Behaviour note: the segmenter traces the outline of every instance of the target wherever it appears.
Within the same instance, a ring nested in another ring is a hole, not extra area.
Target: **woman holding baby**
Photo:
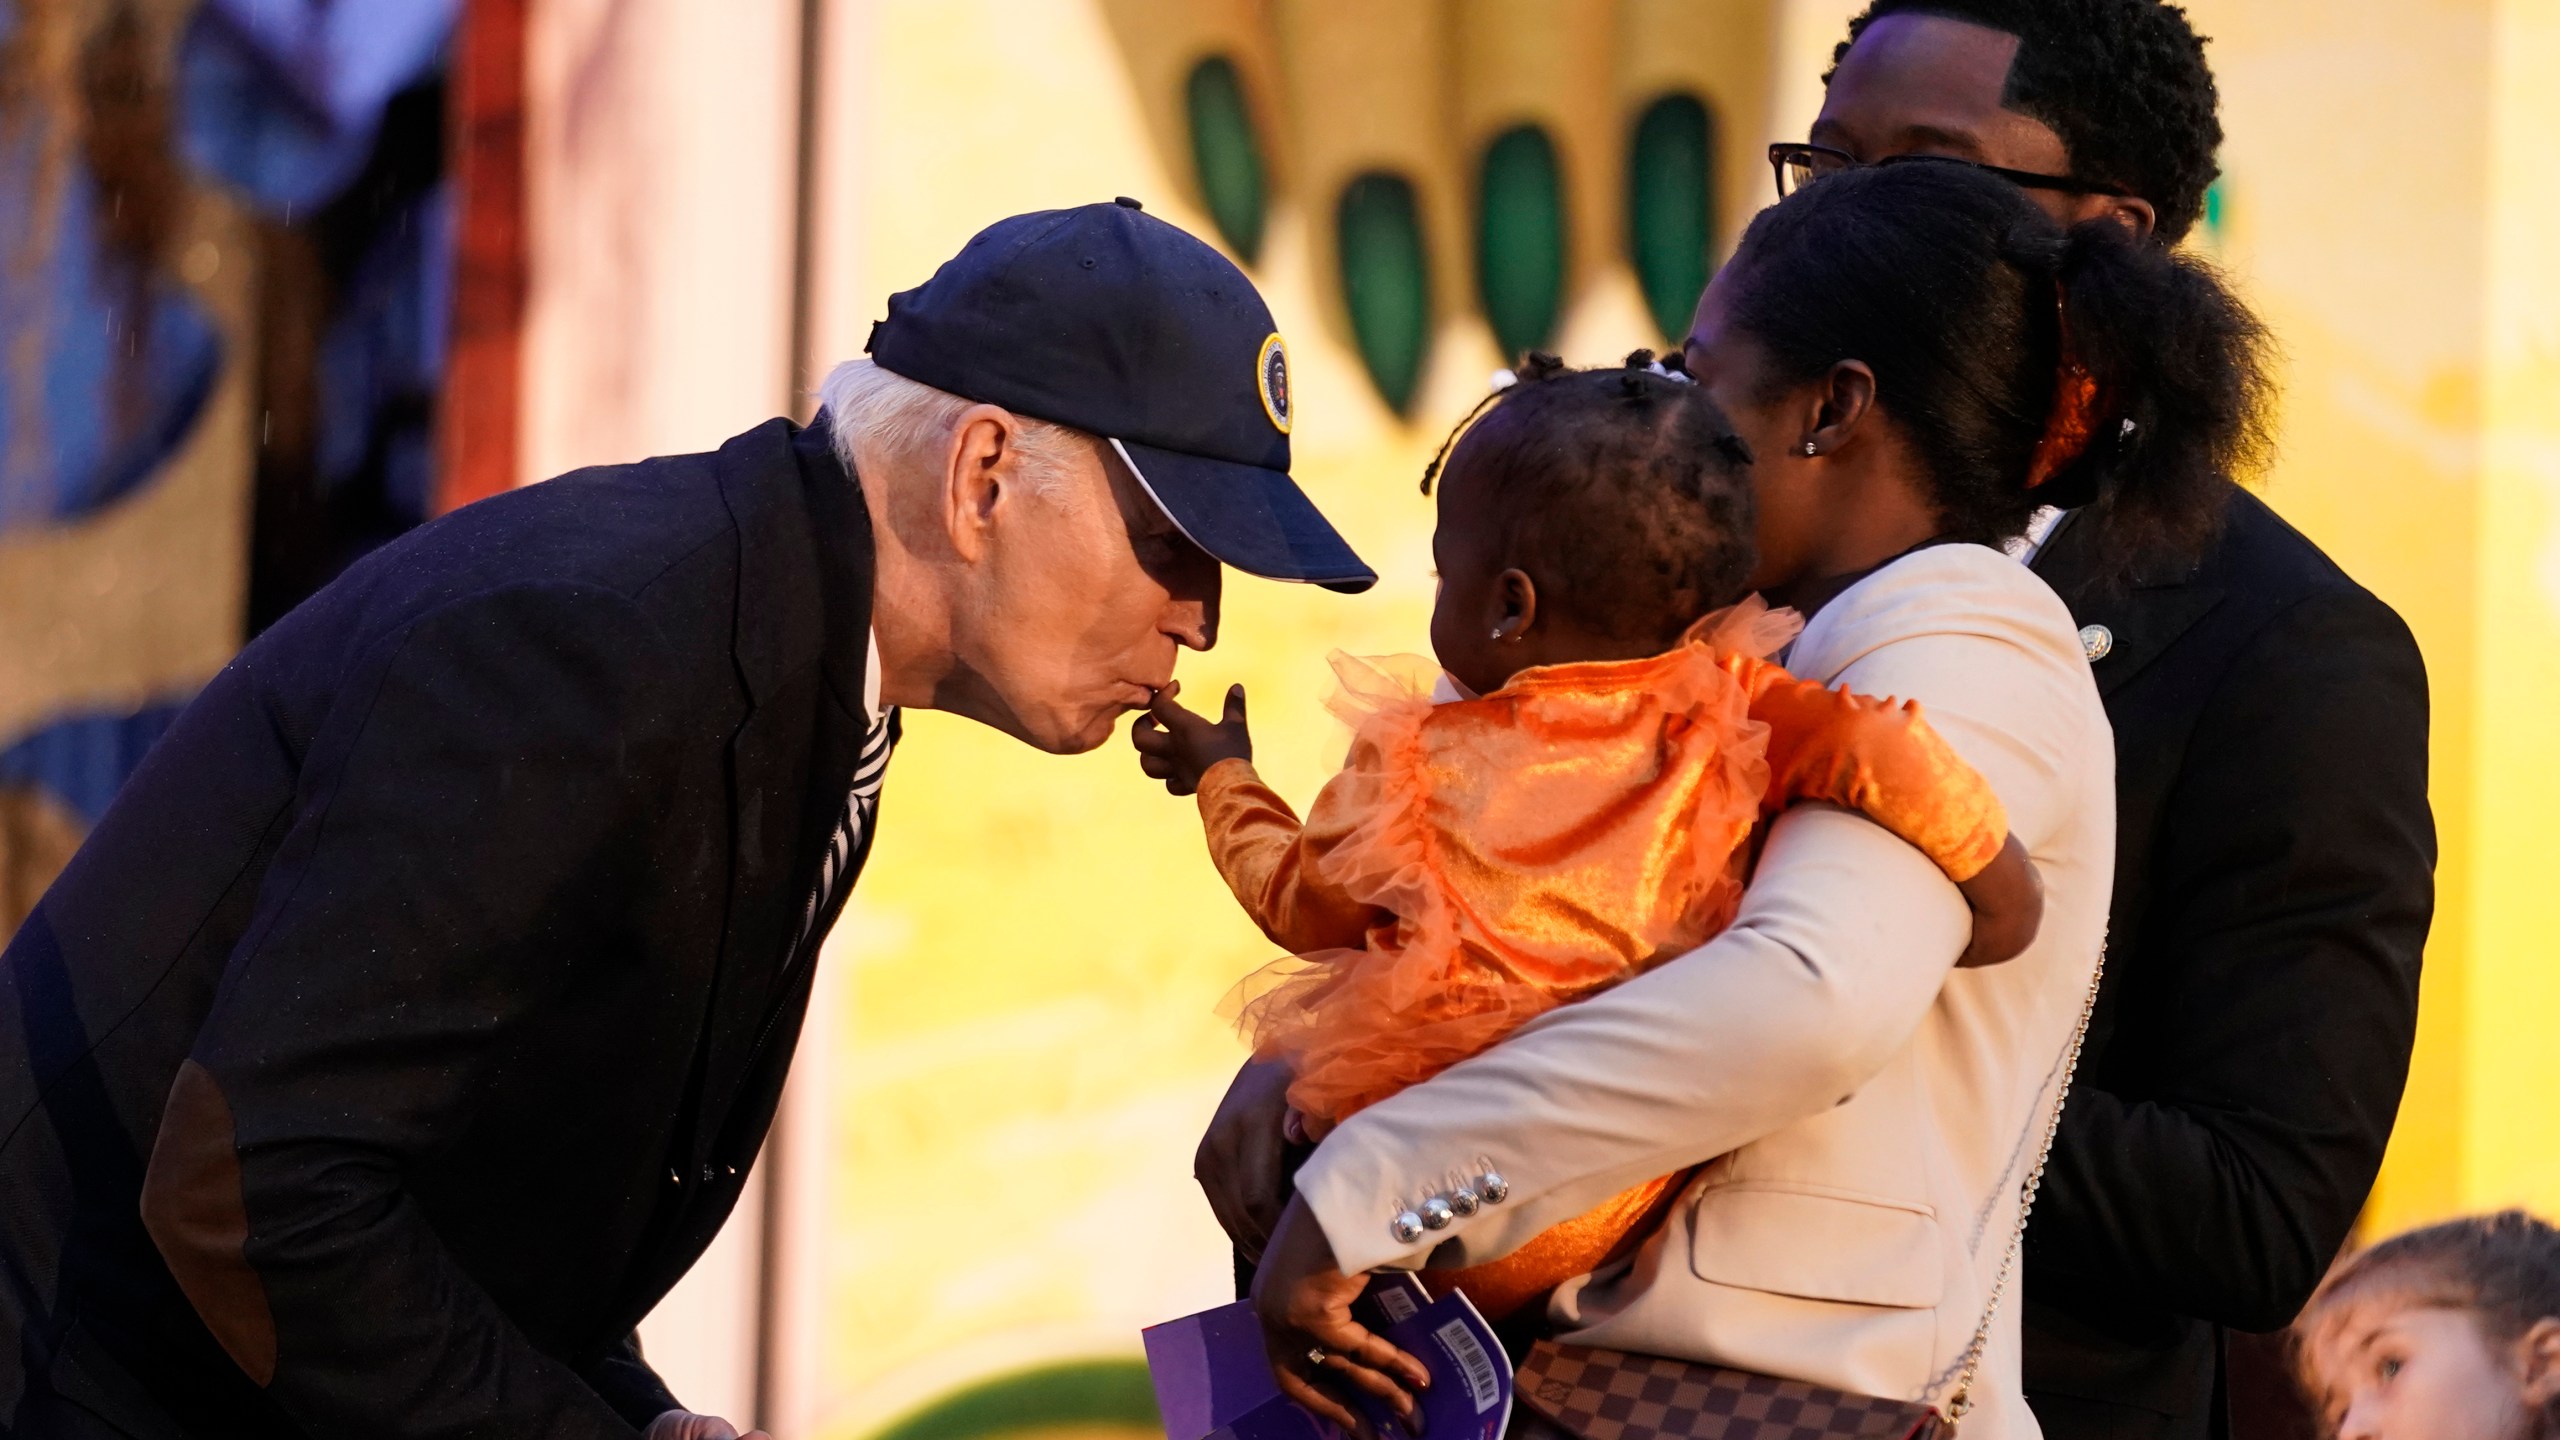
[[[1273,937],[1302,957],[1246,1010],[1264,1062],[1241,1076],[1203,1148],[1203,1183],[1246,1254],[1284,1390],[1340,1418],[1354,1388],[1396,1400],[1419,1367],[1349,1319],[1366,1271],[1390,1266],[1536,1286],[1512,1323],[1577,1347],[1686,1361],[1961,1415],[1968,1438],[2037,1434],[2018,1387],[2017,1238],[2103,957],[2115,834],[2112,738],[2072,620],[2052,591],[2000,548],[2052,503],[2105,507],[2126,563],[2194,548],[2218,522],[2219,484],[2260,442],[2259,329],[2207,272],[2104,221],[2065,232],[2010,184],[1962,164],[1909,163],[1831,175],[1762,215],[1706,293],[1677,377],[1524,380],[1455,441],[1441,476],[1439,694],[1370,696],[1349,766],[1301,820],[1252,778],[1240,705],[1217,725],[1163,703],[1137,738],[1150,772],[1200,796],[1221,870]],[[1281,1128],[1322,1141],[1285,1186],[1274,1160]],[[1803,618],[1799,635],[1745,602],[1752,593]],[[1536,392],[1574,382],[1591,393],[1575,404]]]

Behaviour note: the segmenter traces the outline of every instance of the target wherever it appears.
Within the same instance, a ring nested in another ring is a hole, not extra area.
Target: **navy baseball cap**
[[[1293,407],[1285,344],[1253,283],[1207,243],[1123,200],[1014,216],[982,230],[922,286],[893,296],[865,346],[877,365],[920,384],[1105,438],[1181,532],[1215,558],[1246,573],[1352,593],[1369,588],[1377,579],[1288,476]]]

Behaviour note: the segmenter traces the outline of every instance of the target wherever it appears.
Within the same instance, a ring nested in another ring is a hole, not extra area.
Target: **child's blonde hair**
[[[2294,1325],[2296,1367],[2307,1391],[2317,1394],[2319,1377],[2310,1372],[2308,1341],[2325,1318],[2364,1298],[2388,1298],[2407,1305],[2460,1310],[2471,1314],[2493,1345],[2513,1346],[2543,1319],[2560,1319],[2560,1230],[2519,1208],[2490,1215],[2468,1217],[2402,1233],[2347,1258],[2332,1270]],[[2560,1397],[2537,1413],[2531,1435],[2560,1437]]]

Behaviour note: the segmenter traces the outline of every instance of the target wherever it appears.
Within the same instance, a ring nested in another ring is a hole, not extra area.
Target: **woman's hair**
[[[2409,1305],[2461,1310],[2473,1316],[2493,1345],[2514,1345],[2543,1319],[2560,1319],[2560,1230],[2524,1211],[2513,1209],[2491,1215],[2467,1217],[2402,1233],[2342,1260],[2322,1283],[2295,1324],[2296,1364],[2308,1387],[2316,1387],[2302,1339],[2312,1335],[2323,1316],[2364,1298],[2385,1298]],[[2536,1416],[2535,1436],[2560,1435],[2560,1399]]]
[[[1422,478],[1426,495],[1443,467],[1467,477],[1469,496],[1488,507],[1482,519],[1497,530],[1508,559],[1536,579],[1542,604],[1603,635],[1671,644],[1696,618],[1744,598],[1754,563],[1749,450],[1704,390],[1640,349],[1620,368],[1569,369],[1553,355],[1533,352],[1519,366],[1515,383],[1491,396],[1452,432]]]
[[[2265,459],[2270,395],[2264,328],[2203,263],[2141,240],[2112,218],[2086,222],[2066,232],[2011,183],[1962,163],[1907,163],[1846,170],[1805,187],[1754,220],[1734,258],[1730,317],[1771,355],[1781,385],[1815,380],[1843,360],[1863,360],[1876,374],[1877,403],[1916,447],[1947,535],[1988,544],[2018,535],[2041,504],[2091,505],[2101,518],[2107,564],[2121,575],[2146,559],[2186,560],[2199,553],[2221,520],[2224,479],[2246,475]],[[2027,483],[2074,364],[2094,383],[2086,448],[2033,489]]]

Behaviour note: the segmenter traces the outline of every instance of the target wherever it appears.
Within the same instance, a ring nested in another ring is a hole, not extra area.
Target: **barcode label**
[[[1461,1320],[1451,1320],[1433,1331],[1434,1337],[1460,1369],[1469,1388],[1476,1412],[1480,1415],[1494,1408],[1500,1402],[1500,1388],[1495,1365],[1475,1334]]]
[[[1387,1287],[1379,1290],[1377,1297],[1380,1306],[1392,1324],[1399,1324],[1409,1319],[1418,1312],[1419,1306],[1411,1294],[1402,1288]]]

